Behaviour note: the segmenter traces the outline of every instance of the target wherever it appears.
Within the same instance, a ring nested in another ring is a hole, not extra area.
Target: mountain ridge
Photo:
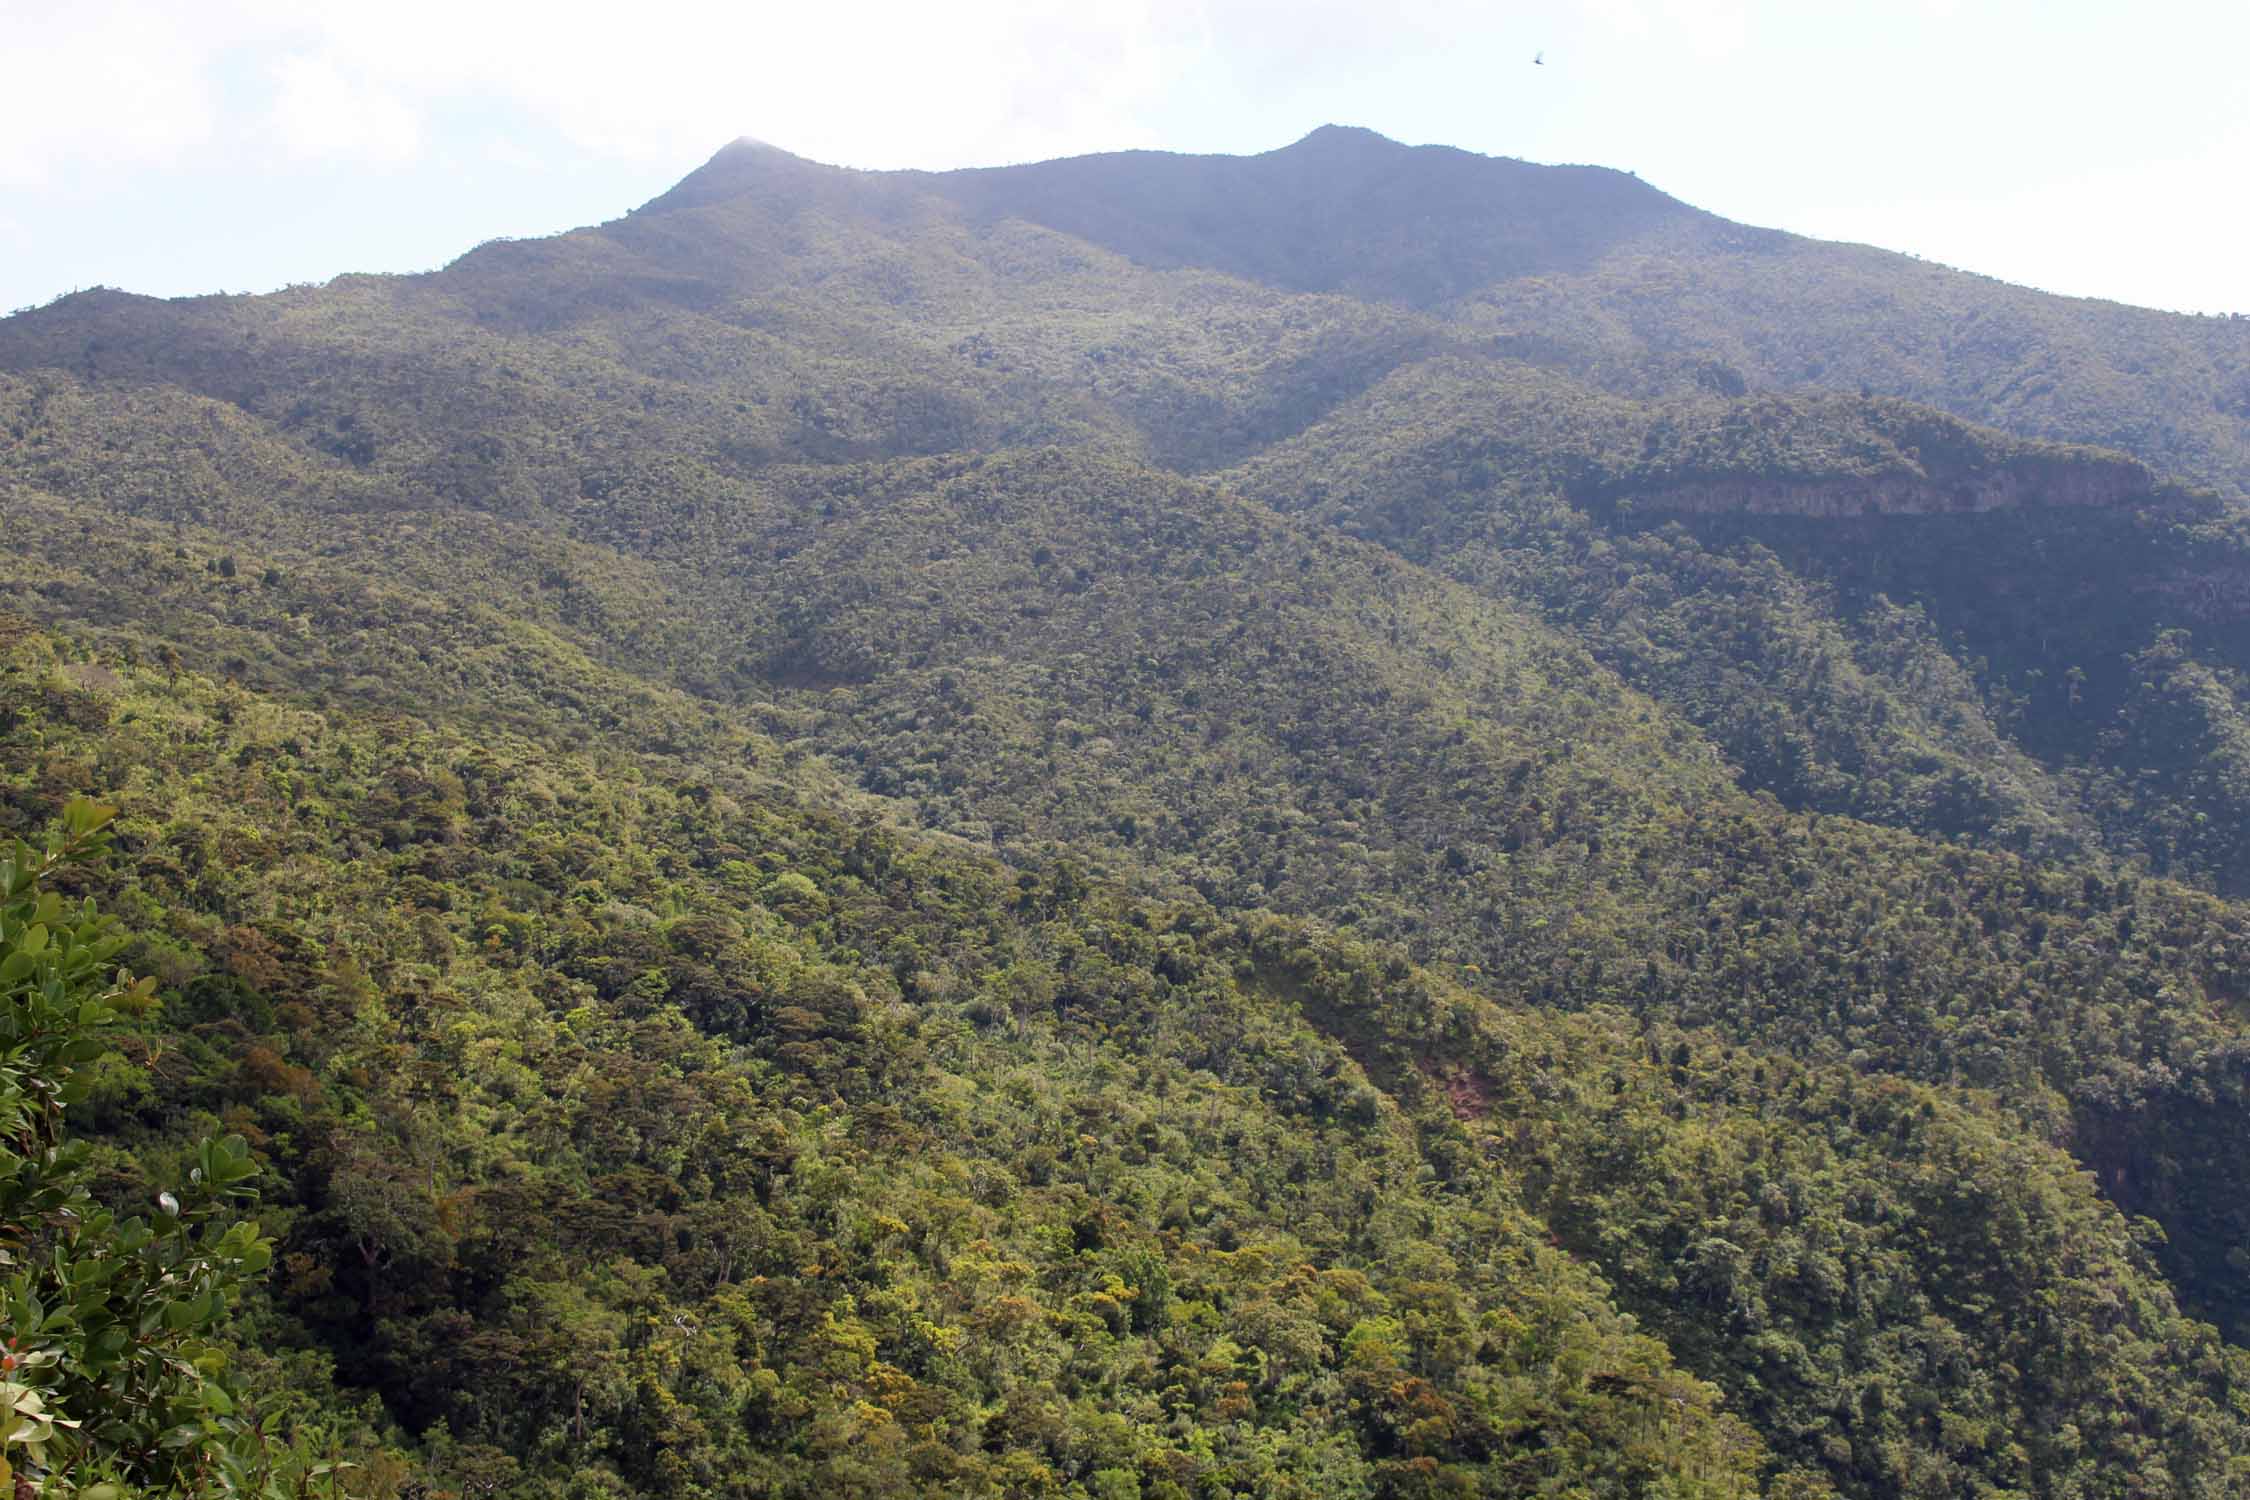
[[[1640,399],[1697,390],[1837,390],[1907,397],[2029,437],[2117,448],[2183,477],[2239,494],[2250,486],[2250,325],[2059,298],[1877,251],[1733,225],[1605,169],[1548,167],[1434,147],[1405,147],[1358,128],[1326,127],[1286,147],[1244,158],[1141,152],[953,172],[865,172],[819,165],[770,146],[731,144],[669,192],[612,222],[548,239],[491,242],[436,273],[392,280],[402,289],[445,286],[575,268],[541,300],[649,297],[708,314],[773,284],[774,269],[841,234],[954,235],[973,255],[1011,220],[1105,248],[1160,276],[1201,268],[1281,290],[1361,294],[1419,317],[1419,333],[1504,360],[1527,357],[1610,393]],[[0,323],[0,359],[24,369],[7,335],[86,312],[109,321],[119,307],[84,293]],[[1626,185],[1637,207],[1624,215],[1568,202],[1579,173]],[[878,268],[889,298],[928,296],[916,283],[944,267],[914,268],[912,251]],[[1380,169],[1339,183],[1316,169],[1320,160],[1372,156]],[[1851,337],[1813,356],[1789,348],[1838,320]],[[2154,369],[2168,369],[2184,401],[2142,395]],[[1849,293],[1845,303],[1801,294],[1827,280]],[[1512,209],[1501,183],[1519,181],[1535,189]],[[1732,328],[1709,323],[1722,303]],[[1429,221],[1432,202],[1456,217]]]

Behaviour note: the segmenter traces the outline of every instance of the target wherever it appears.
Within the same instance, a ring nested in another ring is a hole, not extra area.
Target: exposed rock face
[[[2149,495],[2155,482],[2148,468],[2130,459],[2106,456],[2082,458],[2025,457],[1982,469],[1935,473],[1904,470],[1865,475],[1774,477],[1731,476],[1619,485],[1612,493],[1638,510],[1711,515],[1749,513],[1840,519],[1871,515],[1928,515],[2042,507],[2112,507]]]

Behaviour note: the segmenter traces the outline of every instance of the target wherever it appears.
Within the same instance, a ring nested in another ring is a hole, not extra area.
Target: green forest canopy
[[[117,805],[113,851],[40,882],[125,940],[68,981],[98,991],[118,961],[151,983],[40,1129],[75,1140],[72,1180],[125,1223],[224,1158],[260,1174],[227,1311],[176,1399],[230,1405],[156,1462],[118,1437],[71,1474],[178,1490],[312,1484],[356,1495],[2231,1495],[2250,1485],[2245,847],[2241,518],[2225,329],[2084,306],[1725,225],[1631,183],[1328,134],[1243,164],[1123,157],[956,179],[858,175],[737,151],[617,225],[477,252],[442,274],[166,304],[95,293],[0,323],[0,503],[15,612],[0,617],[0,828],[37,846],[89,796]],[[41,1375],[40,1401],[68,1421],[116,1396]],[[1453,205],[1402,262],[1401,192]],[[10,1247],[62,1244],[59,1220],[17,1215]],[[1944,326],[1943,371],[1897,363]],[[54,927],[30,894],[5,941]],[[81,1461],[61,1435],[24,1472]]]

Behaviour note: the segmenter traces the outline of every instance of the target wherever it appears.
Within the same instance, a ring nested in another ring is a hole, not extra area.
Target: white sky
[[[980,165],[1126,147],[1238,152],[1272,149],[1330,121],[1493,154],[1624,167],[1688,202],[1742,221],[1874,244],[2052,290],[2192,311],[2250,311],[2250,3],[2165,0],[1480,0],[956,0],[917,4],[547,0],[0,0],[0,311],[99,283],[159,294],[267,288],[351,270],[425,270],[494,235],[532,235],[611,218],[658,193],[736,135],[750,134],[817,160],[867,167]]]

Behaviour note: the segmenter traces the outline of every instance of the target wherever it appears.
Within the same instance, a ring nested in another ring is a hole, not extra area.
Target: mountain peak
[[[1584,268],[1611,248],[1664,227],[1705,217],[1633,178],[1604,169],[1548,166],[1436,145],[1407,145],[1364,126],[1328,123],[1284,147],[1246,156],[1132,151],[950,172],[868,172],[814,163],[750,137],[737,138],[667,193],[634,212],[633,220],[746,199],[783,213],[813,208],[850,218],[888,219],[912,203],[985,221],[1015,219],[1073,235],[1152,268],[1208,268],[1290,290],[1344,293],[1428,308],[1504,277]]]
[[[800,183],[812,176],[838,173],[847,170],[815,163],[756,137],[742,135],[724,145],[702,165],[664,193],[633,212],[643,214],[696,207],[753,192]]]
[[[762,138],[744,134],[727,143],[717,151],[706,165],[729,160],[760,159],[811,163],[806,159]]]
[[[1389,155],[1407,152],[1414,149],[1367,127],[1331,123],[1319,126],[1297,141],[1270,154],[1319,152],[1326,153],[1350,152],[1368,156]]]

